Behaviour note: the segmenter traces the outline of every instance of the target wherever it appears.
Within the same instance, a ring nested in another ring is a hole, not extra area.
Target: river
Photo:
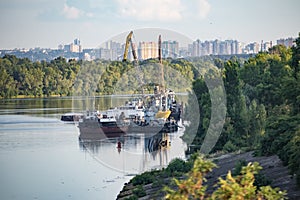
[[[74,111],[74,98],[63,97],[63,98],[19,99],[0,100],[0,183],[0,199],[14,199],[18,200],[29,199],[98,199],[114,199],[122,188],[124,183],[128,182],[135,174],[155,168],[165,167],[175,157],[185,158],[186,144],[179,138],[183,133],[183,128],[177,132],[166,135],[170,143],[169,147],[158,150],[151,149],[145,144],[153,138],[140,134],[132,134],[119,138],[108,138],[102,141],[91,143],[81,143],[78,138],[78,129],[76,124],[60,122],[60,117],[63,113]],[[103,96],[95,98],[98,109],[106,109],[124,101],[124,97]],[[121,139],[123,144],[122,149],[116,148],[116,143]]]

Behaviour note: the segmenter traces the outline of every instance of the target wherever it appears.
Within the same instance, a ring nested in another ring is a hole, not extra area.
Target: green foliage
[[[271,184],[271,182],[265,175],[260,172],[258,172],[258,173],[254,175],[255,179],[254,183],[252,184],[258,188],[263,187],[261,186],[266,186],[270,184]],[[235,165],[234,171],[232,173],[233,176],[236,176],[241,175],[241,170],[242,172],[243,167],[247,166],[247,162],[244,160],[239,160]]]
[[[138,186],[135,188],[134,187],[133,194],[136,195],[137,197],[141,197],[146,196],[146,193],[143,187],[143,186],[140,185]]]
[[[132,195],[126,198],[124,199],[127,200],[138,200],[138,196],[136,195]]]
[[[33,96],[35,97],[55,95],[70,95],[72,92],[72,87],[77,73],[80,67],[79,62],[74,60],[70,60],[67,62],[65,58],[59,57],[49,63],[43,61],[41,62],[32,62],[26,58],[18,58],[14,56],[10,55],[4,55],[0,60],[0,65],[1,77],[0,88],[1,90],[0,97],[9,98],[19,95]]]
[[[200,157],[195,160],[194,165],[190,172],[188,174],[188,178],[185,180],[180,180],[174,179],[174,181],[179,189],[174,190],[168,187],[165,187],[165,191],[167,192],[166,199],[174,200],[178,199],[182,200],[187,199],[202,199],[205,195],[206,186],[203,186],[203,182],[205,181],[205,175],[209,172],[213,170],[211,169],[217,166],[212,162],[210,161],[206,161],[202,158]]]
[[[161,80],[160,67],[156,60],[149,60],[141,62],[137,68],[132,62],[108,61],[99,60],[93,61],[77,61],[71,58],[68,62],[64,57],[59,57],[49,62],[32,62],[26,58],[19,58],[9,55],[5,55],[0,60],[1,83],[0,81],[1,97],[9,98],[18,95],[35,96],[66,95],[70,95],[74,92],[78,95],[111,94],[116,92],[129,93],[141,92],[142,86],[149,90],[153,84],[159,84]],[[185,60],[177,59],[179,60],[168,60],[164,61],[165,78],[167,86],[176,91],[185,91],[191,87],[191,83],[194,79],[196,70],[191,63]]]
[[[266,130],[266,134],[263,136],[261,144],[262,145],[261,150],[262,155],[267,155],[278,154],[281,159],[287,164],[290,153],[289,151],[286,151],[290,148],[286,145],[293,143],[289,143],[292,139],[297,131],[299,131],[299,125],[300,115],[298,115],[291,117],[287,115],[279,115],[281,116],[277,116],[269,117],[267,123]]]
[[[228,152],[233,152],[238,150],[239,148],[234,144],[233,143],[230,139],[229,141],[227,141],[223,147],[223,151]]]
[[[262,168],[260,167],[258,163],[249,163],[245,166],[242,165],[246,164],[242,161],[237,164],[241,167],[240,172],[237,176],[232,176],[230,170],[225,179],[219,178],[218,187],[211,195],[206,194],[206,186],[202,185],[206,181],[205,177],[216,165],[210,161],[205,160],[201,157],[198,157],[195,161],[192,170],[188,173],[188,177],[184,180],[180,180],[174,179],[176,186],[175,190],[168,187],[163,188],[167,193],[165,199],[176,199],[180,200],[197,199],[212,199],[210,200],[219,199],[250,199],[248,200],[256,199],[260,200],[265,199],[284,199],[286,194],[286,193],[281,191],[277,188],[274,189],[269,186],[263,186],[258,189],[254,184],[255,180],[255,177]]]
[[[255,180],[254,185],[258,188],[260,188],[264,186],[265,186],[269,185],[273,182],[263,174],[259,172],[259,173],[255,175]]]
[[[190,162],[185,162],[184,160],[177,158],[176,158],[170,162],[168,166],[165,170],[168,174],[172,176],[176,176],[181,175],[188,172],[191,168],[192,167],[192,163]]]
[[[203,78],[200,78],[193,82],[193,90],[196,96],[197,100],[195,103],[194,94],[191,93],[190,96],[188,103],[188,106],[186,106],[184,113],[185,114],[184,119],[190,121],[192,126],[188,126],[183,137],[183,139],[189,143],[190,144],[199,144],[203,142],[204,137],[209,125],[209,122],[211,114],[211,104],[209,92],[205,82]],[[195,106],[199,106],[199,109],[200,115],[199,117],[199,113],[195,111]],[[194,125],[199,123],[198,127],[194,126]],[[198,105],[194,105],[194,104],[198,103]],[[195,121],[199,119],[199,122]],[[194,133],[197,132],[197,134]],[[188,137],[190,136],[191,138]]]
[[[249,150],[255,150],[260,155],[270,155],[277,154],[290,169],[292,174],[296,174],[296,179],[300,181],[300,160],[299,140],[300,86],[300,32],[299,37],[296,39],[295,44],[292,48],[287,48],[281,45],[272,47],[269,52],[262,52],[250,58],[243,63],[239,60],[233,58],[225,62],[220,59],[215,59],[214,62],[217,67],[223,74],[224,88],[225,86],[227,101],[227,110],[224,127],[216,145],[212,152],[222,151],[229,152],[246,149]],[[193,90],[196,94],[200,111],[199,127],[187,130],[183,137],[193,147],[193,151],[199,150],[202,144],[209,125],[215,125],[219,122],[210,120],[211,104],[210,100],[211,94],[208,92],[205,77],[209,71],[200,71],[204,73],[193,84]],[[188,136],[193,136],[193,133],[197,133],[193,141]],[[189,98],[189,104],[194,106],[192,100]],[[195,66],[198,67],[203,66],[200,64]],[[196,118],[192,114],[190,118]],[[265,182],[263,176],[261,182]]]
[[[233,177],[234,176],[240,175],[241,171],[244,166],[247,166],[247,162],[244,160],[240,160],[236,162],[234,170],[232,173]]]
[[[229,171],[227,175],[225,180],[219,177],[219,184],[218,182],[219,188],[215,191],[214,191],[210,199],[267,199],[284,199],[286,194],[286,193],[281,191],[277,188],[274,189],[269,186],[263,186],[258,189],[254,184],[255,180],[255,175],[262,169],[257,162],[252,163],[254,164],[250,163],[246,166],[242,167],[240,175],[233,177]]]
[[[149,184],[152,183],[158,185],[163,184],[160,182],[158,182],[158,178],[166,178],[171,176],[174,177],[179,177],[190,171],[193,165],[195,157],[199,154],[196,154],[191,156],[191,158],[187,161],[177,158],[171,161],[166,169],[149,171],[136,176],[130,181],[134,186],[141,185]]]
[[[155,171],[151,171],[149,172],[145,172],[140,175],[135,176],[131,181],[134,186],[138,185],[142,185],[152,183],[155,179],[155,175],[159,172]]]

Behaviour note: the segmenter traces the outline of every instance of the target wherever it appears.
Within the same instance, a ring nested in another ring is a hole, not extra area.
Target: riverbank
[[[229,170],[233,171],[235,166],[238,161],[254,162],[258,162],[263,168],[261,172],[267,179],[271,181],[271,187],[278,187],[282,190],[286,190],[288,198],[296,200],[300,198],[300,189],[296,183],[296,178],[289,174],[289,170],[276,155],[265,157],[267,156],[255,157],[253,156],[253,152],[247,152],[245,153],[237,154],[235,153],[227,154],[212,158],[214,162],[218,165],[218,168],[215,168],[212,172],[208,174],[207,179],[207,193],[212,193],[214,186],[218,181],[218,177],[224,178]],[[131,197],[132,198],[134,194],[140,194],[140,197],[138,199],[142,200],[155,199],[163,199],[165,194],[162,189],[164,185],[170,186],[173,177],[166,177],[161,180],[157,180],[151,183],[133,186],[132,182],[125,184],[122,190],[118,195],[117,200],[124,200]],[[158,181],[162,184],[157,184]]]

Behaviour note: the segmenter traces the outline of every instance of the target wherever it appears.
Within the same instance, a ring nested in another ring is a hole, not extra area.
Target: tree
[[[0,66],[0,97],[9,98],[16,95],[17,91],[16,86],[16,84],[12,77],[7,73],[6,69]]]
[[[195,160],[194,165],[190,172],[188,174],[188,178],[185,180],[180,180],[174,179],[174,181],[178,189],[174,190],[168,187],[165,187],[165,192],[166,190],[167,194],[164,198],[171,200],[178,200],[199,199],[204,199],[205,196],[206,186],[203,186],[203,182],[205,182],[205,178],[204,178],[207,173],[212,171],[212,169],[217,166],[212,162],[210,161],[206,161],[201,157],[200,157]]]
[[[255,199],[259,200],[266,199],[279,200],[285,198],[286,192],[280,191],[278,187],[274,189],[269,186],[263,186],[258,189],[254,185],[255,179],[255,175],[262,169],[257,162],[252,163],[248,163],[247,167],[242,167],[241,174],[236,176],[232,176],[230,170],[228,173],[225,180],[219,177],[219,184],[218,182],[219,188],[215,191],[214,191],[212,195],[209,199],[213,200],[224,199],[241,199],[250,200]]]
[[[255,177],[254,175],[256,174],[262,169],[257,162],[252,163],[248,163],[248,165],[243,167],[240,174],[236,176],[232,176],[231,172],[229,171],[225,179],[219,178],[218,187],[214,192],[210,195],[206,193],[206,186],[202,185],[206,181],[205,177],[216,165],[210,161],[205,160],[199,156],[195,161],[192,170],[188,174],[186,179],[182,180],[174,179],[175,184],[177,187],[175,190],[168,187],[163,188],[167,193],[165,197],[167,199],[173,200],[206,199],[214,200],[225,199],[242,199],[249,200],[258,199],[256,200],[269,199],[279,200],[285,198],[286,193],[285,191],[281,191],[277,188],[273,189],[272,187],[268,186],[263,186],[258,189],[254,185]]]

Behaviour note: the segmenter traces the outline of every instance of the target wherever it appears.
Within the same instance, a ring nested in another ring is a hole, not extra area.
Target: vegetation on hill
[[[256,150],[256,155],[270,155],[277,154],[289,168],[292,175],[295,175],[300,184],[300,112],[300,33],[294,45],[291,49],[281,45],[272,47],[268,52],[262,52],[242,63],[236,59],[224,61],[217,60],[216,65],[222,72],[222,76],[226,93],[226,102],[227,106],[225,122],[222,132],[212,152],[222,151],[229,152],[240,150]],[[211,92],[208,89],[204,75],[196,80],[193,84],[193,89],[198,99],[198,104],[200,111],[200,124],[198,128],[196,136],[190,144],[195,147],[190,153],[199,150],[203,142],[210,124],[212,104],[210,97]],[[183,137],[187,141],[191,141],[189,137],[191,134],[188,129]]]

